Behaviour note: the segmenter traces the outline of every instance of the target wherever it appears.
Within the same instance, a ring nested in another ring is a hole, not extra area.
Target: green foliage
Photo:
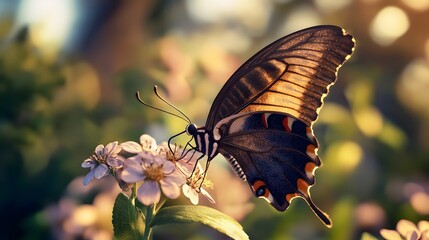
[[[230,237],[234,239],[249,239],[248,235],[244,232],[242,226],[235,220],[229,216],[212,208],[201,206],[183,205],[185,206],[174,206],[162,208],[156,215],[152,221],[150,225],[155,226],[169,224],[178,224],[201,223],[209,226]]]
[[[114,229],[114,235],[116,239],[142,239],[145,229],[144,218],[142,213],[138,207],[137,209],[130,199],[124,194],[120,193],[116,198],[113,210],[113,216],[112,221]]]

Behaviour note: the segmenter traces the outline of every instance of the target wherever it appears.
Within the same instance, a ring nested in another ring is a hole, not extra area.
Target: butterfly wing
[[[310,197],[309,188],[315,183],[314,170],[322,164],[316,153],[318,144],[309,127],[301,121],[291,116],[275,113],[251,113],[234,119],[223,130],[229,132],[220,141],[220,151],[228,159],[238,175],[246,179],[255,195],[266,199],[274,207],[280,211],[284,211],[289,205],[291,200],[296,197],[303,197],[316,214],[327,226],[332,225],[329,217],[314,205]]]
[[[318,108],[322,105],[323,96],[328,93],[328,87],[335,82],[338,69],[350,56],[354,48],[354,39],[341,28],[334,26],[316,26],[299,31],[278,40],[269,45],[253,56],[235,72],[222,88],[213,103],[205,127],[209,131],[213,130],[216,124],[223,119],[241,112],[268,111],[274,111],[288,114],[302,121],[309,126],[317,117]]]

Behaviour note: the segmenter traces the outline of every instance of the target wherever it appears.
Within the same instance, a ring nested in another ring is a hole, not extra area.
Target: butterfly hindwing
[[[289,205],[292,198],[299,197],[304,198],[323,221],[329,225],[328,217],[313,204],[309,192],[309,187],[315,183],[313,170],[322,164],[316,152],[317,148],[317,142],[310,130],[302,121],[298,120],[291,116],[275,113],[253,113],[237,117],[223,130],[229,133],[221,140],[220,144],[221,148],[220,152],[226,155],[230,155],[234,158],[229,160],[238,163],[235,169],[239,175],[244,174],[254,194],[258,197],[264,198],[274,206],[278,211],[284,211]]]

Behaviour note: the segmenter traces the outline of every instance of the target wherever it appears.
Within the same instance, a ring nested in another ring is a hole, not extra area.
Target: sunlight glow
[[[75,1],[69,0],[64,1],[50,0],[23,0],[19,6],[18,17],[19,27],[27,25],[29,26],[31,41],[44,52],[50,54],[55,54],[61,47],[65,45],[69,37],[70,31],[76,17]]]
[[[373,20],[370,27],[370,34],[374,41],[381,45],[386,46],[391,44],[406,33],[409,28],[410,24],[408,17],[405,12],[401,9],[397,7],[391,6],[387,6],[378,12],[378,13]]]
[[[314,2],[318,9],[319,9],[323,12],[329,13],[330,12],[337,11],[345,7],[351,3],[353,1],[351,0],[314,0]]]
[[[347,141],[349,142],[344,142],[336,146],[336,157],[334,158],[336,162],[335,163],[338,168],[345,172],[350,172],[353,170],[358,166],[362,159],[363,155],[363,151],[361,147],[356,143],[351,141]]]
[[[410,109],[419,114],[429,118],[429,95],[427,94],[429,91],[429,63],[424,59],[418,59],[409,63],[405,68],[402,73],[396,89],[397,89],[397,93],[402,103]]]
[[[402,3],[411,8],[414,10],[419,11],[424,11],[428,9],[429,9],[429,0],[411,0],[413,1],[407,0],[402,0]]]
[[[186,7],[191,18],[198,22],[205,22],[212,23],[233,20],[241,23],[254,33],[263,33],[268,24],[270,15],[272,11],[272,5],[270,1],[264,0],[235,0],[237,1],[223,0],[214,1],[208,0],[186,0]]]
[[[317,10],[310,6],[305,5],[301,7],[297,7],[294,11],[289,13],[285,19],[281,31],[282,33],[289,32],[289,33],[303,28],[321,24],[321,18]]]
[[[354,115],[356,123],[359,128],[365,135],[370,136],[374,136],[378,135],[381,131],[383,127],[383,118],[379,111],[375,108],[371,107],[366,107],[355,111]]]

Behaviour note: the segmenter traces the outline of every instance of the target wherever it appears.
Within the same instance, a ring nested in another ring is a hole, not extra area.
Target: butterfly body
[[[255,196],[264,198],[279,211],[284,211],[289,205],[291,200],[296,197],[303,197],[314,212],[328,226],[332,225],[329,217],[315,206],[310,197],[309,188],[315,183],[314,170],[322,164],[317,154],[318,143],[312,131],[312,125],[317,118],[319,109],[329,88],[336,80],[338,69],[350,56],[354,49],[354,39],[341,28],[334,26],[317,26],[293,33],[272,43],[253,56],[237,70],[225,84],[215,99],[209,113],[205,126],[198,128],[193,124],[188,125],[185,131],[195,139],[195,149],[208,157],[208,164],[219,152],[226,158],[237,175],[248,182]]]

